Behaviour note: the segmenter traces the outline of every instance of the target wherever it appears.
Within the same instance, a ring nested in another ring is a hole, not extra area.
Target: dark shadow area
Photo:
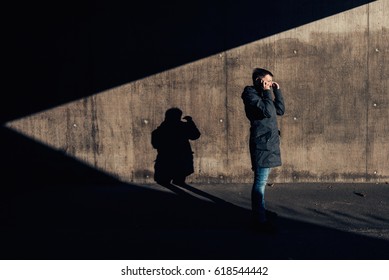
[[[177,183],[184,184],[186,177],[193,173],[194,173],[194,165],[193,152],[191,147],[190,140],[197,140],[201,134],[191,116],[182,117],[183,113],[179,108],[170,108],[165,113],[165,119],[151,134],[151,143],[153,148],[157,150],[157,155],[154,167],[154,180],[161,185],[169,184],[172,180]]]
[[[277,235],[265,235],[254,232],[249,228],[249,210],[229,204],[219,203],[203,192],[197,194],[212,200],[208,201],[188,195],[182,196],[152,188],[123,183],[108,175],[67,156],[64,152],[54,150],[1,126],[0,135],[1,145],[0,235],[3,244],[0,251],[0,259],[291,259],[388,259],[389,242],[278,217],[277,223],[280,230]],[[6,9],[6,29],[3,40],[6,48],[5,79],[6,96],[1,103],[1,123],[18,118],[117,86],[244,44],[371,2],[359,0],[335,1],[280,0],[271,2],[271,8],[280,20],[274,20],[274,13],[262,13],[260,21],[253,11],[260,11],[267,1],[199,1],[190,3],[175,1],[154,2],[84,1],[58,1],[53,4],[16,2]],[[187,185],[187,190],[196,193],[194,188]]]
[[[30,191],[26,189],[12,195],[1,196],[0,236],[3,244],[0,253],[0,259],[142,259],[298,259],[302,260],[343,259],[389,259],[389,242],[280,217],[275,221],[279,231],[272,235],[255,232],[249,226],[250,210],[233,205],[209,202],[189,195],[183,196],[158,189],[158,186],[140,186],[129,184],[104,185],[78,188],[71,186],[57,186],[51,189]]]
[[[161,185],[163,186],[175,193],[179,195],[181,195],[185,197],[189,197],[193,196],[189,193],[187,191],[209,200],[215,203],[227,204],[230,203],[220,198],[203,191],[196,188],[190,185],[185,183],[178,184],[180,185],[167,184]]]
[[[2,177],[2,185],[0,191],[0,236],[3,245],[0,251],[0,259],[218,259],[389,259],[389,242],[308,223],[280,217],[275,221],[279,229],[277,235],[268,235],[255,232],[250,227],[251,213],[248,209],[220,201],[214,196],[192,186],[172,186],[171,192],[157,185],[153,187],[122,183],[114,178],[65,155],[33,141],[3,127],[1,131]]]
[[[37,142],[16,132],[4,127],[0,127],[1,150],[1,167],[2,181],[0,191],[10,191],[17,192],[22,189],[34,190],[36,188],[50,188],[54,186],[83,186],[94,185],[92,186],[117,184],[119,181],[113,177],[66,155],[63,151],[54,150],[43,144]]]
[[[325,217],[339,225],[347,226],[351,223],[355,225],[355,224],[359,224],[361,228],[369,226],[373,222],[377,223],[377,222],[381,224],[380,227],[385,228],[389,228],[389,218],[384,216],[385,217],[380,217],[376,215],[367,215],[359,216],[348,213],[344,211],[334,210],[320,210],[308,208],[306,209],[311,212]]]
[[[372,2],[371,0],[347,0],[343,1],[299,0],[256,1],[252,0],[232,1],[196,1],[188,4],[184,1],[73,1],[57,1],[53,4],[42,2],[21,1],[9,3],[4,8],[3,27],[3,66],[6,72],[3,87],[7,88],[7,98],[1,102],[1,123],[18,118],[139,79],[239,46]]]
[[[0,236],[3,245],[0,251],[0,259],[217,259],[389,259],[389,242],[280,217],[275,221],[280,231],[275,235],[268,235],[255,232],[250,227],[251,212],[247,209],[230,203],[222,202],[212,195],[188,185],[183,187],[173,186],[171,192],[160,186],[143,186],[123,183],[78,161],[6,129],[1,128],[2,144],[12,144],[13,149],[8,149],[8,145],[2,145],[2,186],[0,190]]]

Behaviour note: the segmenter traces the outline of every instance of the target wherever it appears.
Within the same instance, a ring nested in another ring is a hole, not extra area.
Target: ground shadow
[[[31,191],[25,190],[6,197],[7,205],[2,204],[1,227],[0,236],[3,241],[0,259],[138,259],[270,259],[281,260],[296,259],[300,260],[347,259],[388,259],[389,242],[312,224],[279,217],[274,221],[278,228],[278,233],[270,235],[253,231],[250,226],[250,210],[228,203],[215,203],[206,199],[187,194],[185,196],[171,192],[157,185],[135,185],[122,183],[114,185],[87,186],[76,188],[72,186],[62,186]]]
[[[184,197],[192,197],[193,195],[194,194],[205,199],[207,199],[215,203],[225,204],[228,203],[227,201],[215,196],[203,191],[188,184],[184,183],[184,184],[177,185],[171,184],[163,184],[162,186],[170,190],[175,193]],[[191,192],[192,194],[188,193],[187,191]]]
[[[2,145],[2,176],[3,182],[0,192],[0,237],[3,243],[0,253],[0,259],[389,259],[389,242],[312,224],[280,217],[275,221],[280,231],[275,235],[260,234],[250,229],[250,210],[230,203],[225,203],[214,196],[189,185],[167,189],[158,185],[137,185],[124,183],[108,175],[67,156],[63,152],[53,150],[7,129],[1,129],[1,139],[6,145]]]
[[[111,176],[68,156],[65,151],[55,150],[45,145],[5,127],[0,127],[0,135],[1,143],[0,150],[1,156],[0,163],[1,163],[2,185],[0,191],[9,191],[18,192],[19,190],[40,188],[63,185],[69,187],[74,186],[95,185],[105,185],[116,184],[120,181]]]

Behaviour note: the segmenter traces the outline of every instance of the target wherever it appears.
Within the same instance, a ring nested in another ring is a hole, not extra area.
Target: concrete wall
[[[165,111],[172,107],[178,107],[187,115],[192,116],[202,134],[200,139],[192,142],[195,159],[195,173],[187,180],[193,182],[252,182],[248,149],[249,124],[245,116],[240,96],[244,86],[251,84],[251,72],[254,67],[265,67],[275,74],[274,80],[281,85],[286,102],[286,113],[279,121],[282,137],[282,148],[283,166],[273,170],[271,178],[274,182],[333,182],[386,182],[389,178],[389,0],[377,1],[244,45],[141,79],[38,113],[8,122],[8,127],[107,173],[127,182],[146,183],[153,182],[153,164],[156,154],[150,143],[151,132],[163,121]]]

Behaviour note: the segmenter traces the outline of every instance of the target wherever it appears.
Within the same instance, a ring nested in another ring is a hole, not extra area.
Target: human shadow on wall
[[[170,108],[165,113],[165,118],[158,128],[153,131],[151,137],[151,144],[157,151],[157,155],[154,167],[154,180],[161,185],[169,185],[172,181],[177,184],[185,184],[185,178],[194,172],[193,153],[190,142],[190,140],[197,140],[201,134],[191,116],[185,116],[182,122],[182,116],[183,112],[178,108]]]
[[[158,152],[154,167],[154,180],[159,184],[179,195],[185,198],[193,198],[190,194],[182,189],[188,190],[196,194],[211,200],[216,203],[226,203],[225,201],[217,197],[188,185],[185,181],[187,176],[194,173],[193,151],[191,147],[190,140],[197,140],[201,134],[191,116],[185,116],[183,122],[181,119],[183,113],[181,109],[177,108],[170,108],[165,113],[165,119],[158,128],[153,131],[151,139],[152,145]]]

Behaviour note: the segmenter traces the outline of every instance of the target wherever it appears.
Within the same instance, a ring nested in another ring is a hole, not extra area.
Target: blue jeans
[[[265,194],[265,189],[270,171],[272,169],[268,168],[258,167],[254,171],[254,181],[252,189],[251,197],[252,203],[252,211],[255,219],[260,222],[264,222],[266,221]]]

